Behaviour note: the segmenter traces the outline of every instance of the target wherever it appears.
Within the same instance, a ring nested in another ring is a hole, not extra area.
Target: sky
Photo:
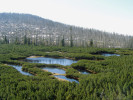
[[[17,13],[23,13],[36,15],[44,18],[59,22],[66,24],[78,26],[86,28],[92,28],[108,32],[114,32],[120,34],[128,35],[132,35],[133,37],[133,0],[0,0],[0,13],[6,12]]]

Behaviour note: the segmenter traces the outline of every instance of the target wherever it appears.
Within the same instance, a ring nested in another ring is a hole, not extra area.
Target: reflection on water
[[[37,63],[52,64],[57,64],[64,65],[65,66],[73,64],[71,63],[75,63],[78,62],[73,60],[62,58],[54,58],[42,57],[39,57],[35,58],[26,58],[26,60],[25,61],[33,63]],[[45,68],[41,68],[43,69],[53,73],[64,74],[65,74],[65,70],[57,68],[49,67],[43,67]],[[58,78],[67,80],[71,82],[73,82],[80,83],[78,81],[74,79],[68,78],[66,76],[60,75],[53,75]],[[83,74],[87,73],[88,72],[83,72]]]
[[[78,81],[74,79],[68,78],[66,76],[60,75],[55,75],[55,77],[62,79],[69,80],[67,81],[79,83]]]
[[[16,65],[8,65],[11,66],[18,70],[21,74],[31,76],[33,75],[27,72],[22,71],[22,66]]]
[[[55,58],[41,57],[37,57],[39,58],[26,58],[27,63],[28,62],[35,63],[39,63],[52,64],[57,64],[64,65],[65,66],[73,64],[71,63],[75,63],[78,62],[73,60],[62,58],[57,58],[59,59]]]
[[[46,68],[41,68],[43,69],[53,73],[64,74],[65,74],[65,70],[57,68],[49,67],[44,67]]]
[[[65,74],[65,70],[57,68],[56,68],[44,67],[46,68],[41,68],[46,70],[50,71],[49,72],[61,74]],[[18,70],[21,74],[30,76],[34,76],[33,75],[27,72],[22,71],[22,66],[16,65],[8,65],[11,66]],[[67,80],[71,82],[73,82],[80,83],[78,81],[74,79],[68,78],[66,76],[60,75],[53,75],[58,78]]]
[[[43,69],[53,73],[64,74],[65,74],[65,70],[57,68],[45,67],[46,68],[41,68]],[[67,80],[71,82],[73,82],[80,83],[78,81],[74,79],[68,78],[66,76],[60,75],[53,75],[58,78]]]
[[[118,54],[112,54],[106,53],[102,53],[102,55],[107,57],[110,56],[121,56]]]

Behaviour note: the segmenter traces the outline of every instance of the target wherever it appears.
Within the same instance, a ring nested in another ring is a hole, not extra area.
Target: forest
[[[0,13],[0,43],[7,43],[11,44],[14,43],[19,44],[23,44],[27,42],[23,40],[25,39],[23,38],[27,38],[28,45],[29,44],[41,45],[50,46],[64,46],[87,47],[91,47],[91,46],[103,48],[133,48],[133,41],[132,36],[120,35],[122,34],[106,32],[104,31],[91,28],[85,28],[76,26],[68,25],[50,20],[42,18],[41,17],[29,14],[9,13]],[[90,44],[93,42],[93,45]]]
[[[10,44],[4,43],[0,45],[0,100],[132,100],[133,98],[133,49],[117,48],[106,48],[86,47],[78,47],[72,46],[74,47],[64,46],[50,46],[27,44]],[[77,61],[77,63],[74,63],[69,66],[65,66],[57,64],[42,64],[25,62],[22,60],[30,56],[39,56],[57,58],[63,58],[72,59]],[[66,70],[66,77],[70,77],[75,79],[79,81],[79,83],[59,80],[57,78],[53,77],[51,72],[43,71],[40,67],[52,67],[50,66],[60,68]],[[32,74],[32,76],[23,75],[13,67],[9,66],[10,64],[15,65],[21,65],[23,71],[28,72]],[[103,53],[118,54],[121,56],[112,56],[106,57],[100,54]],[[77,71],[81,70],[81,69],[89,72],[91,74],[82,74]]]

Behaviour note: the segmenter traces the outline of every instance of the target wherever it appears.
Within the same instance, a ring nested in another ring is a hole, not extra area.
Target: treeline
[[[36,36],[35,38],[27,37],[27,35],[26,35],[20,39],[21,38],[15,37],[15,40],[11,42],[9,38],[8,39],[6,35],[2,37],[2,40],[0,40],[0,44],[18,44],[16,45],[23,44],[34,45],[38,46],[36,45],[49,46],[59,46],[66,47],[64,46],[68,47],[66,46],[73,47],[77,47],[77,46],[73,41],[72,34],[71,36],[71,40],[70,38],[69,42],[66,43],[65,38],[64,40],[64,35],[62,39],[57,41],[52,41],[50,38],[50,41],[44,40],[45,39],[38,40],[40,39]],[[89,43],[87,44],[88,45],[84,47],[93,47],[94,46],[93,41],[93,39],[91,39]]]

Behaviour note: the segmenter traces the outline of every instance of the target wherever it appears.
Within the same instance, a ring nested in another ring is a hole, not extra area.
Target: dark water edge
[[[90,74],[90,73],[84,70],[77,70],[82,74]]]

